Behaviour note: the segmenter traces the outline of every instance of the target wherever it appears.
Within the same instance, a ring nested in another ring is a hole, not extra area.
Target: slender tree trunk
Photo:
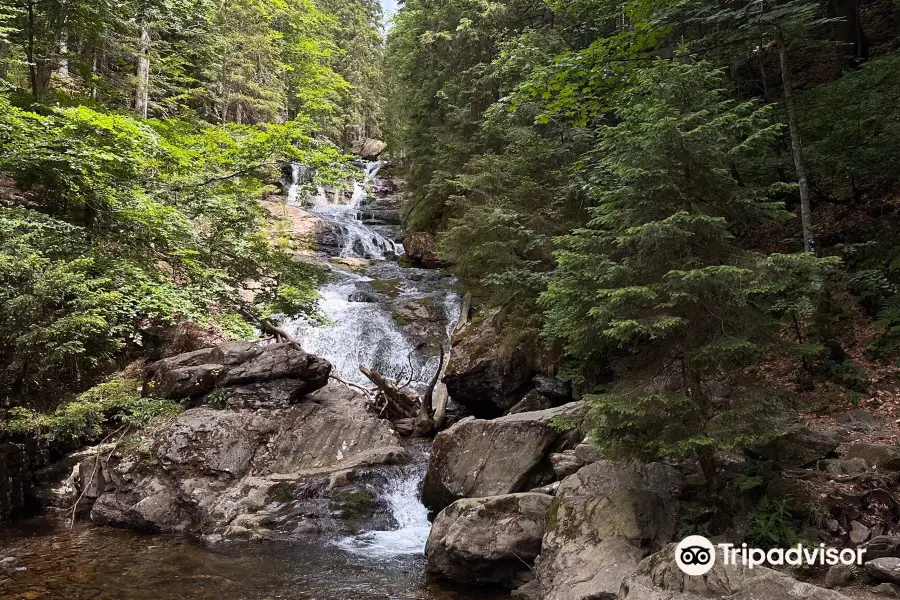
[[[35,41],[34,36],[35,26],[34,1],[29,1],[27,5],[27,15],[28,23],[26,47],[26,58],[28,62],[29,74],[32,95],[35,100],[38,99],[39,92],[38,85],[37,65],[35,59]]]
[[[793,93],[793,84],[792,69],[787,47],[782,31],[776,27],[775,34],[775,40],[778,45],[785,103],[788,119],[793,158],[799,185],[801,208],[801,215],[804,250],[808,252],[815,252],[815,242],[811,216],[809,183],[805,164],[802,154],[802,146]]]
[[[97,97],[97,86],[96,82],[98,75],[98,49],[94,46],[91,52],[92,56],[91,61],[91,70],[90,93],[91,98],[96,101]]]
[[[67,81],[70,77],[68,55],[68,47],[67,34],[64,30],[60,38],[58,47],[59,51],[59,61],[57,67],[57,74],[63,81]]]
[[[142,23],[141,27],[140,44],[137,65],[137,85],[135,101],[135,111],[145,119],[148,113],[149,89],[150,61],[150,50],[151,42],[149,22],[145,19]]]
[[[9,43],[4,42],[0,42],[0,79],[6,79],[8,76],[8,64],[7,59],[10,53]]]

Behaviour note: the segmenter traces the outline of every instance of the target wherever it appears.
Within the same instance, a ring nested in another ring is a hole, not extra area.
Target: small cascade
[[[299,183],[302,165],[295,162],[291,164],[291,181],[287,196],[287,205],[296,205],[298,202],[300,187]]]
[[[335,281],[320,289],[320,308],[330,322],[327,326],[314,326],[302,325],[298,334],[306,351],[326,357],[341,376],[355,383],[369,385],[368,381],[359,371],[360,366],[372,367],[392,379],[408,373],[410,363],[416,371],[422,370],[422,361],[387,309],[379,303],[351,301],[359,283],[370,279],[342,271],[335,273]]]
[[[428,517],[428,511],[419,499],[419,490],[427,468],[428,455],[422,448],[415,448],[413,460],[409,464],[391,467],[386,474],[388,481],[383,496],[397,525],[396,529],[384,531],[368,531],[355,536],[345,538],[337,542],[338,546],[351,553],[374,557],[388,557],[423,553],[430,528]]]

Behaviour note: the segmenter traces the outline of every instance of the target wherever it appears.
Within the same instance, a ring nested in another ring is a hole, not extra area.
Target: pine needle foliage
[[[609,359],[619,375],[615,383],[587,397],[597,423],[593,438],[609,453],[647,458],[697,456],[711,477],[714,451],[735,448],[766,438],[781,404],[775,395],[759,389],[753,370],[761,354],[775,345],[778,324],[753,300],[765,278],[761,256],[741,247],[734,234],[735,228],[770,222],[784,216],[780,206],[770,200],[772,187],[749,176],[735,177],[757,153],[765,153],[781,129],[770,121],[768,109],[752,102],[741,102],[728,97],[721,73],[706,63],[677,59],[634,70],[614,99],[610,124],[599,129],[597,146],[586,159],[593,196],[588,225],[558,238],[557,268],[541,301],[546,310],[545,335],[549,341],[564,344],[566,354],[576,362],[575,372],[587,373],[589,365]],[[714,392],[722,384],[742,390],[725,396]]]

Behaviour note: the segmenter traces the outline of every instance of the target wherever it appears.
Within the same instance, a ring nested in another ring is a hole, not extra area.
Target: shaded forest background
[[[313,166],[317,184],[342,184],[353,171],[345,153],[359,138],[384,136],[405,175],[408,230],[436,233],[443,258],[505,338],[504,352],[571,383],[593,408],[595,441],[611,456],[697,457],[712,482],[717,451],[742,448],[772,436],[790,414],[873,406],[896,393],[900,334],[900,46],[900,5],[894,0],[743,0],[734,2],[633,0],[406,0],[384,42],[379,4],[368,0],[261,0],[125,3],[42,0],[3,0],[0,9],[0,391],[7,429],[81,441],[96,436],[112,420],[144,423],[175,408],[141,397],[128,373],[107,380],[131,361],[151,353],[170,326],[188,322],[239,339],[286,316],[316,317],[316,289],[326,274],[291,257],[259,198],[273,192],[286,160]]]
[[[509,354],[525,351],[537,368],[572,381],[593,407],[596,442],[611,455],[699,458],[709,479],[715,476],[714,455],[770,438],[790,414],[878,407],[884,397],[896,397],[900,316],[900,53],[900,4],[892,0],[572,1],[407,0],[389,36],[387,75],[398,99],[388,104],[388,134],[408,158],[407,211],[411,228],[437,233],[442,255],[504,333]]]
[[[175,404],[140,397],[140,369],[120,371],[134,360],[155,357],[161,345],[201,337],[252,338],[274,326],[271,319],[302,315],[317,319],[317,287],[328,275],[321,269],[293,259],[285,232],[259,201],[275,191],[286,164],[297,160],[316,170],[315,184],[343,185],[356,171],[345,152],[360,138],[380,135],[383,39],[380,4],[373,0],[276,0],[124,2],[67,0],[7,0],[0,5],[0,404],[4,409],[3,431],[17,440],[39,436],[75,446],[123,423],[136,428],[180,409]]]

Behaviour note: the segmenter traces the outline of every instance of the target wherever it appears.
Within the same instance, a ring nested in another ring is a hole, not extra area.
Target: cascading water
[[[428,455],[424,450],[415,449],[413,459],[409,464],[389,468],[387,486],[382,495],[398,525],[396,529],[384,531],[370,531],[338,541],[338,546],[352,553],[378,557],[389,557],[408,554],[419,554],[423,552],[430,529],[428,511],[419,499],[419,489],[427,467]]]
[[[411,387],[423,390],[437,367],[437,359],[425,357],[420,347],[399,324],[388,299],[396,303],[428,301],[439,307],[447,324],[437,332],[440,343],[444,343],[458,316],[459,296],[445,285],[429,287],[429,281],[442,276],[438,273],[400,267],[392,260],[402,253],[402,247],[360,219],[360,209],[369,199],[369,189],[383,163],[367,163],[362,181],[355,181],[351,196],[320,189],[307,203],[307,209],[338,234],[339,244],[335,253],[342,258],[365,259],[370,261],[366,276],[335,265],[333,281],[320,289],[320,309],[329,322],[323,327],[300,321],[287,325],[295,331],[306,351],[325,357],[332,363],[335,372],[345,379],[363,385],[370,384],[358,369],[363,366],[375,369],[391,379],[410,380]],[[430,528],[426,509],[419,500],[419,490],[427,467],[428,453],[422,448],[411,448],[412,461],[386,470],[387,482],[381,495],[398,527],[388,531],[369,531],[337,542],[338,546],[351,553],[382,557],[422,553]],[[289,202],[300,203],[296,168],[294,182],[288,193]]]

